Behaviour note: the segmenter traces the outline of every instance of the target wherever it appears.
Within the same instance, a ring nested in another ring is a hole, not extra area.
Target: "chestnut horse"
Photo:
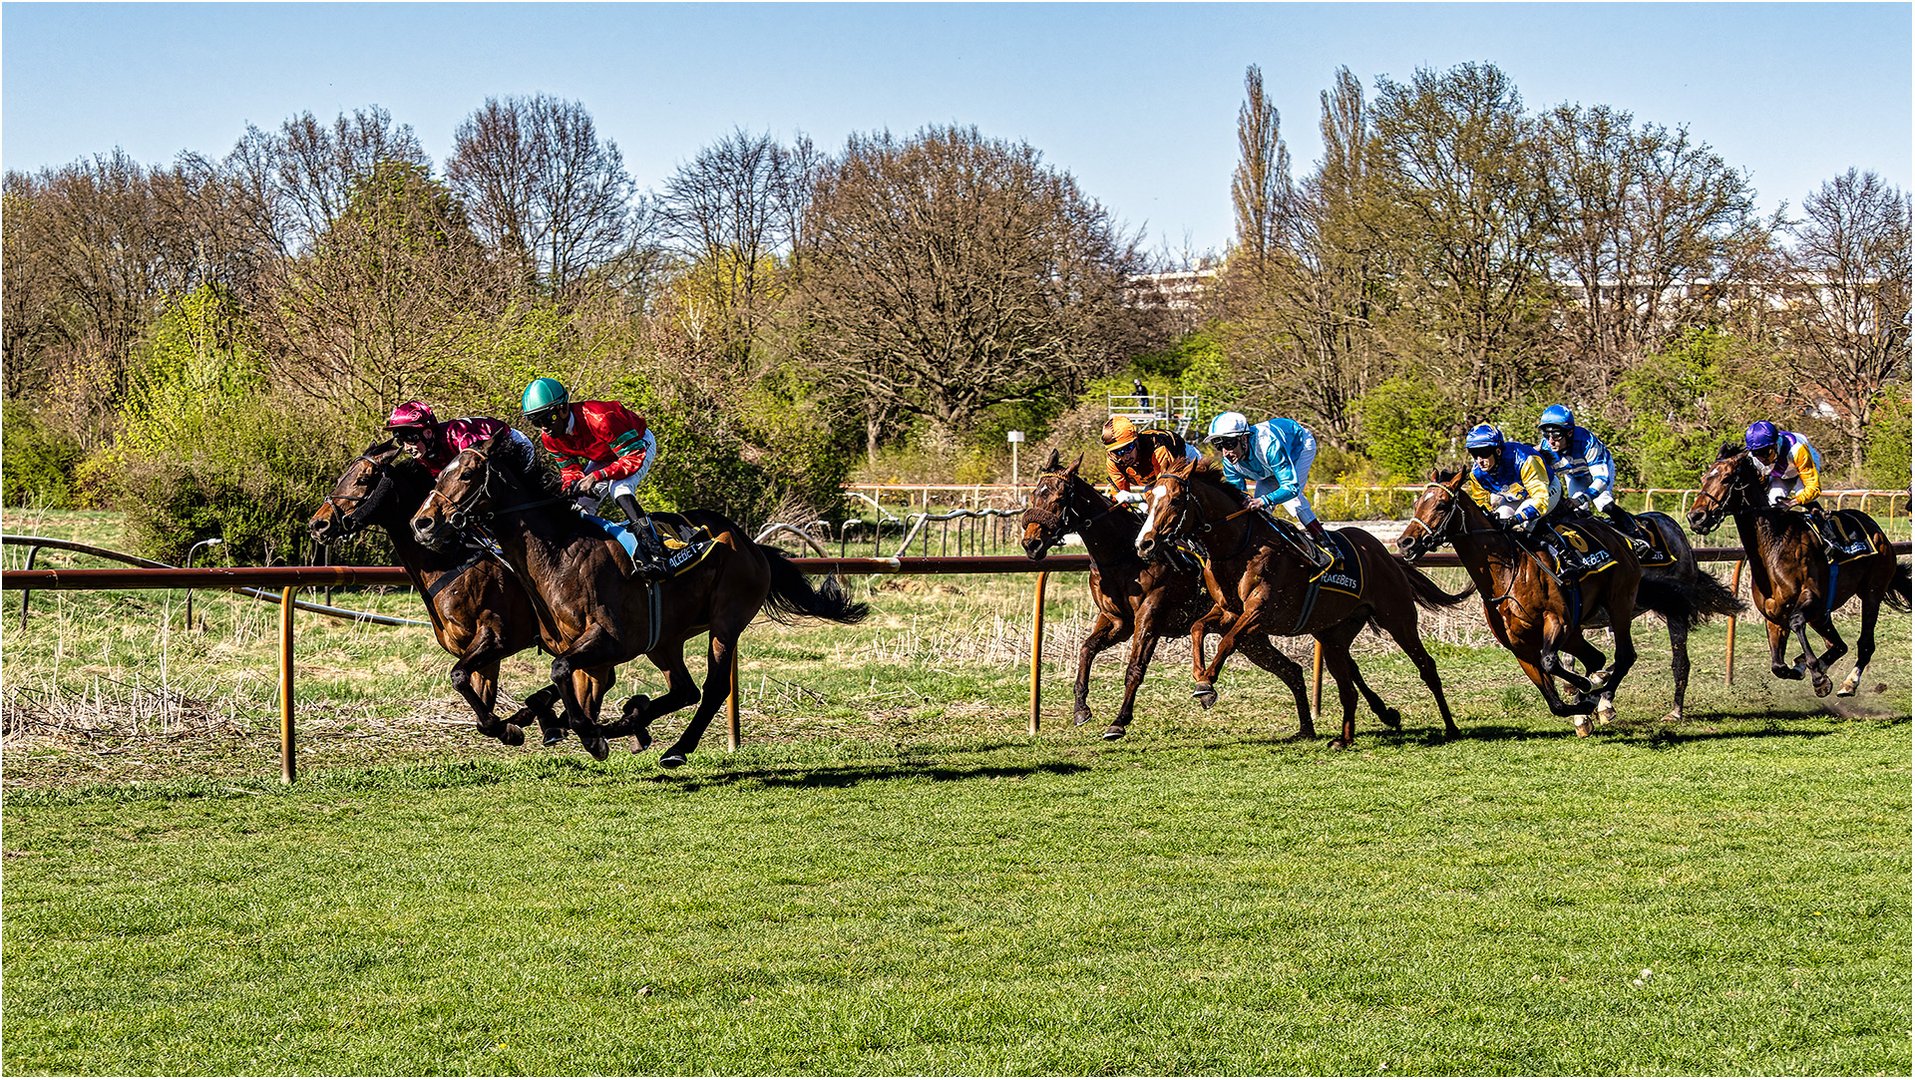
[[[1483,599],[1484,615],[1495,638],[1510,652],[1543,695],[1554,715],[1573,718],[1577,735],[1591,735],[1591,711],[1605,723],[1614,717],[1613,694],[1637,659],[1630,631],[1644,574],[1624,537],[1604,522],[1589,519],[1576,525],[1613,555],[1614,564],[1580,577],[1580,606],[1532,554],[1461,489],[1467,473],[1447,470],[1436,472],[1417,501],[1397,546],[1403,559],[1412,563],[1445,541],[1451,543]],[[1582,636],[1587,617],[1606,612],[1615,643],[1614,668],[1603,671],[1603,654]],[[1655,609],[1688,610],[1678,593],[1659,591]],[[1582,694],[1579,700],[1564,702],[1550,677],[1560,678]],[[1580,660],[1590,677],[1576,673],[1562,662],[1563,650]],[[1582,618],[1571,611],[1579,606]]]
[[[549,469],[524,470],[500,450],[505,434],[461,451],[412,518],[415,537],[429,545],[481,524],[497,539],[507,562],[531,596],[552,661],[552,678],[564,702],[566,721],[596,759],[605,759],[608,738],[632,734],[641,749],[649,745],[652,720],[697,702],[698,710],[674,744],[660,756],[662,767],[683,766],[730,690],[732,661],[739,636],[761,611],[782,622],[801,615],[854,624],[867,615],[867,606],[850,600],[835,577],[817,589],[781,551],[758,543],[725,516],[705,510],[653,515],[665,535],[682,523],[710,537],[711,549],[677,574],[654,584],[632,577],[625,551],[562,496]],[[642,655],[667,675],[667,695],[655,701],[640,693],[625,701],[620,720],[601,727],[598,712],[617,665]],[[693,685],[682,654],[686,640],[709,631],[707,674],[701,691]]]
[[[1039,475],[1022,520],[1025,552],[1034,560],[1041,560],[1069,533],[1078,533],[1092,561],[1088,585],[1098,615],[1080,647],[1075,684],[1075,721],[1079,726],[1095,719],[1088,702],[1090,669],[1097,654],[1128,639],[1131,643],[1122,702],[1114,720],[1101,736],[1109,741],[1123,737],[1132,721],[1135,697],[1161,637],[1186,634],[1196,617],[1211,606],[1199,569],[1176,567],[1166,560],[1147,560],[1138,556],[1133,544],[1142,520],[1135,514],[1124,510],[1079,475],[1081,456],[1065,469],[1055,448]],[[1265,638],[1246,639],[1242,651],[1253,663],[1276,676],[1294,693],[1299,717],[1298,739],[1314,737],[1315,731],[1301,667]],[[1393,729],[1401,722],[1387,706],[1379,715]]]
[[[399,459],[401,448],[393,442],[375,444],[350,463],[309,523],[310,534],[320,543],[337,543],[373,525],[387,533],[396,557],[424,601],[436,639],[445,650],[459,658],[451,672],[451,682],[475,713],[479,732],[511,746],[524,743],[523,724],[536,715],[549,744],[563,737],[563,726],[551,709],[559,694],[549,683],[533,693],[514,717],[502,722],[494,714],[500,660],[538,644],[538,624],[526,594],[509,570],[482,548],[459,548],[443,554],[420,545],[413,537],[408,517],[431,491],[433,482],[423,465],[410,458]]]
[[[1750,568],[1751,595],[1767,622],[1773,673],[1781,679],[1800,680],[1807,673],[1817,696],[1827,696],[1833,687],[1827,669],[1848,651],[1831,617],[1852,597],[1861,598],[1862,618],[1855,665],[1837,696],[1852,696],[1874,654],[1876,624],[1883,600],[1904,612],[1910,608],[1910,566],[1897,560],[1881,527],[1862,510],[1837,510],[1853,530],[1869,537],[1876,552],[1831,567],[1822,538],[1801,513],[1766,507],[1767,482],[1741,444],[1728,443],[1702,479],[1688,519],[1697,532],[1711,534],[1727,516],[1733,516]],[[1812,626],[1830,647],[1818,656],[1810,646],[1805,631]],[[1794,635],[1803,649],[1792,665],[1784,662],[1788,638]]]
[[[1356,695],[1360,691],[1381,714],[1381,703],[1363,682],[1348,648],[1366,624],[1388,634],[1408,656],[1436,700],[1448,738],[1458,734],[1435,663],[1419,638],[1417,608],[1449,607],[1464,601],[1471,590],[1448,595],[1422,573],[1392,558],[1383,544],[1364,529],[1338,529],[1360,567],[1355,593],[1318,586],[1314,567],[1306,565],[1294,541],[1281,534],[1265,514],[1246,510],[1243,492],[1225,482],[1214,463],[1193,460],[1159,475],[1151,492],[1146,521],[1135,542],[1138,553],[1147,557],[1173,537],[1201,538],[1210,555],[1205,584],[1213,604],[1190,628],[1195,695],[1208,708],[1216,699],[1214,683],[1230,653],[1258,635],[1313,636],[1322,644],[1323,660],[1337,682],[1343,713],[1342,733],[1330,745],[1345,749],[1353,742]],[[1203,639],[1213,628],[1222,632],[1216,655],[1206,664]]]

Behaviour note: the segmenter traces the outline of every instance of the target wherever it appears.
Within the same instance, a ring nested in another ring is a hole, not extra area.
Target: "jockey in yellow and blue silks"
[[[1246,504],[1266,511],[1280,504],[1302,523],[1316,546],[1310,554],[1318,570],[1329,566],[1334,558],[1326,530],[1316,517],[1305,493],[1309,471],[1318,450],[1313,433],[1294,420],[1277,417],[1251,427],[1241,412],[1218,413],[1209,427],[1207,441],[1217,449],[1223,460],[1224,479],[1246,490]]]
[[[1558,509],[1562,495],[1562,481],[1552,473],[1547,457],[1536,448],[1504,438],[1501,430],[1486,422],[1471,429],[1464,443],[1472,459],[1472,470],[1464,485],[1465,492],[1504,526],[1532,533],[1544,518]]]
[[[1816,500],[1821,491],[1820,473],[1822,462],[1819,453],[1804,435],[1782,430],[1769,421],[1755,421],[1745,431],[1745,448],[1767,479],[1770,506],[1777,509],[1799,509],[1805,511],[1831,550],[1840,544],[1832,534],[1829,522]]]
[[[1606,444],[1592,432],[1576,424],[1573,413],[1566,405],[1556,404],[1544,410],[1537,425],[1542,437],[1537,446],[1543,453],[1552,472],[1561,479],[1564,498],[1572,509],[1585,512],[1592,508],[1602,512],[1632,546],[1640,559],[1651,556],[1650,546],[1640,536],[1636,520],[1613,497],[1615,462]]]

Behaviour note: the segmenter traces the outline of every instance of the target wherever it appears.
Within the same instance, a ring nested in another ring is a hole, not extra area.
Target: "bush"
[[[1877,406],[1869,430],[1863,474],[1869,488],[1888,490],[1908,490],[1911,479],[1911,406],[1906,387],[1885,393]]]
[[[1418,481],[1427,476],[1450,444],[1449,431],[1458,408],[1441,391],[1417,379],[1396,376],[1381,383],[1356,401],[1356,413],[1366,456],[1393,479],[1401,481]]]
[[[76,504],[75,472],[84,458],[84,453],[78,441],[44,423],[18,402],[9,407],[5,424],[0,426],[0,458],[4,458],[4,469],[0,471],[0,498],[8,507],[35,504],[64,509]]]

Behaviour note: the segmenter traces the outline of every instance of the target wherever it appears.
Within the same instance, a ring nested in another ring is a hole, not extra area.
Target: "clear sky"
[[[734,126],[787,139],[800,130],[831,150],[852,133],[957,122],[1034,146],[1159,250],[1220,249],[1232,234],[1229,177],[1236,160],[1234,124],[1246,65],[1260,65],[1300,174],[1318,155],[1318,94],[1345,65],[1373,92],[1379,74],[1405,81],[1418,68],[1488,60],[1510,74],[1532,110],[1566,101],[1628,108],[1641,120],[1684,126],[1750,175],[1764,209],[1791,203],[1850,165],[1875,171],[1905,190],[1911,186],[1911,17],[1909,4],[140,4],[6,3],[0,6],[0,165],[29,172],[119,148],[146,164],[166,164],[182,149],[223,157],[250,123],[269,129],[306,110],[324,119],[373,103],[412,127],[436,164],[449,154],[455,127],[488,97],[543,92],[583,103],[645,189]]]

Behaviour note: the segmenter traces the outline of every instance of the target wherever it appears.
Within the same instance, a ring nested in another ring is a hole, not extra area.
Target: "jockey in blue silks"
[[[1575,577],[1572,563],[1552,530],[1539,527],[1562,506],[1562,479],[1554,474],[1543,452],[1522,442],[1505,439],[1501,430],[1486,422],[1471,429],[1464,442],[1473,462],[1470,474],[1463,486],[1464,492],[1491,514],[1492,518],[1507,529],[1533,535],[1553,551],[1566,576]]]
[[[1592,508],[1602,512],[1630,544],[1639,558],[1648,558],[1653,552],[1641,536],[1636,520],[1613,497],[1615,464],[1609,449],[1600,438],[1586,428],[1577,425],[1573,414],[1567,406],[1556,403],[1544,411],[1538,425],[1542,438],[1538,444],[1552,470],[1562,480],[1564,497],[1574,511],[1587,512]]]
[[[1314,513],[1305,493],[1309,470],[1317,453],[1315,435],[1294,420],[1278,417],[1253,426],[1241,412],[1218,413],[1208,429],[1207,441],[1220,452],[1225,480],[1246,490],[1246,504],[1267,511],[1280,504],[1302,523],[1315,545],[1308,553],[1318,570],[1328,567],[1334,559],[1327,532]]]

